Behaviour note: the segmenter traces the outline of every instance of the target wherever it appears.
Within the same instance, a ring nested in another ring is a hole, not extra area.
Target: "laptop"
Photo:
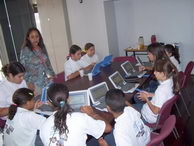
[[[80,111],[80,107],[83,106],[89,106],[90,104],[90,100],[87,90],[79,90],[77,91],[70,91],[69,94],[69,103],[73,110],[76,111]]]
[[[126,82],[118,71],[116,71],[116,72],[109,76],[109,79],[115,88],[120,89],[125,93],[131,93],[135,91],[135,89],[140,85],[137,83],[128,83]]]
[[[96,63],[92,69],[93,70],[85,71],[84,70],[84,74],[87,75],[88,73],[92,73],[92,76],[96,76],[97,75],[101,72],[100,69],[102,62],[98,62],[100,63]]]
[[[88,87],[88,92],[94,107],[96,107],[100,109],[104,109],[106,108],[105,97],[106,94],[108,90],[109,90],[107,85],[106,82],[101,82],[103,83],[100,83],[96,85],[89,88]]]
[[[152,66],[152,63],[150,62],[144,62],[139,58],[141,57],[137,56],[136,59],[139,65],[148,66]]]
[[[103,60],[102,59],[102,63],[101,66],[104,67],[105,67],[111,64],[112,59],[113,55],[107,55],[109,56],[105,56]]]
[[[135,70],[131,63],[129,61],[125,61],[125,62],[121,64],[121,66],[125,73],[126,74],[126,78],[130,77],[131,76],[135,78],[136,77],[141,78],[146,72],[145,71],[141,71]]]

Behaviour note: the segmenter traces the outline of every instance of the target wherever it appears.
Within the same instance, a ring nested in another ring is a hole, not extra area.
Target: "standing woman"
[[[51,65],[46,49],[44,44],[43,39],[38,29],[36,28],[30,28],[27,33],[25,38],[23,46],[21,51],[20,58],[21,63],[23,64],[26,69],[25,79],[28,85],[31,89],[36,89],[36,92],[40,93],[41,89],[42,88],[46,86],[54,76],[55,74]]]
[[[2,123],[7,119],[8,111],[10,105],[13,104],[12,100],[12,96],[15,91],[20,88],[26,88],[27,86],[25,80],[23,80],[24,76],[25,70],[24,66],[21,63],[17,62],[13,62],[11,63],[6,65],[1,68],[3,69],[1,69],[6,78],[6,79],[1,82],[0,85],[0,120]],[[1,124],[3,125],[5,124]]]

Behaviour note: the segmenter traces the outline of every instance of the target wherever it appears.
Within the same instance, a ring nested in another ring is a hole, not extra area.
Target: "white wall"
[[[150,43],[150,38],[152,34],[156,34],[158,40],[162,42],[170,43],[175,42],[180,42],[181,44],[180,52],[183,68],[184,69],[188,61],[193,60],[194,50],[194,28],[193,30],[194,22],[194,9],[193,11],[194,1],[192,0],[120,0],[114,2],[115,6],[116,19],[118,36],[119,48],[120,55],[124,55],[123,49],[128,47],[130,45],[134,46],[137,42],[139,36],[143,34],[146,45]]]
[[[105,2],[104,3],[105,16],[106,22],[107,35],[109,48],[110,54],[112,54],[114,56],[119,56],[118,42],[116,22],[115,9],[114,2],[112,1],[107,1]]]
[[[72,38],[72,43],[78,45],[83,48],[85,44],[85,43],[90,42],[94,44],[95,44],[97,54],[98,54],[101,59],[105,55],[109,54],[109,49],[107,35],[106,24],[104,10],[104,5],[102,0],[83,0],[83,3],[79,3],[79,0],[66,0],[68,13],[70,26],[70,30]]]
[[[69,52],[69,48],[68,33],[66,29],[67,22],[66,21],[64,15],[64,4],[62,0],[41,0],[36,2],[38,2],[38,8],[40,17],[40,21],[43,38],[48,51],[49,57],[51,61],[53,67],[56,73],[58,73],[62,71],[64,71],[64,63]]]

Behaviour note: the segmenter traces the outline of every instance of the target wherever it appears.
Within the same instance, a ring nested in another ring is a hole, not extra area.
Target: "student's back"
[[[44,123],[45,119],[45,118],[41,116],[36,114],[32,111],[27,110],[23,108],[20,108],[18,107],[16,115],[15,115],[13,120],[7,120],[6,123],[4,134],[4,142],[5,146],[35,146],[36,133],[39,128],[40,130],[41,125]]]
[[[9,113],[8,118],[6,122],[6,124],[4,128],[4,142],[5,146],[35,146],[36,133],[38,129],[40,129],[46,118],[33,112],[32,110],[37,107],[38,103],[35,104],[34,98],[34,94],[32,90],[25,88],[21,88],[17,90],[16,90],[13,95],[13,104],[9,108]]]
[[[140,146],[145,146],[150,140],[150,129],[145,125],[141,119],[141,117],[140,113],[133,108],[128,106],[129,107],[125,107],[124,112],[124,113],[117,118],[115,120],[114,136],[115,138],[116,146],[125,146],[127,143],[127,145]]]
[[[40,136],[45,146],[46,145],[55,146],[60,143],[60,139],[66,139],[64,142],[64,146],[86,146],[87,134],[94,136],[95,138],[99,138],[103,133],[104,132],[105,124],[103,121],[95,120],[89,116],[83,113],[81,113],[75,112],[70,115],[71,114],[67,114],[67,117],[66,122],[68,129],[68,133],[66,138],[65,134],[64,134],[60,137],[58,129],[56,132],[54,128],[54,115],[50,116],[46,121],[40,131]]]

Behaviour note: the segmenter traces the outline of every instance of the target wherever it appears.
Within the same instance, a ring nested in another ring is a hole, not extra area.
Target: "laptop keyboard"
[[[102,109],[106,108],[105,97],[101,97],[98,102],[99,103],[93,106],[100,108],[101,109]]]

